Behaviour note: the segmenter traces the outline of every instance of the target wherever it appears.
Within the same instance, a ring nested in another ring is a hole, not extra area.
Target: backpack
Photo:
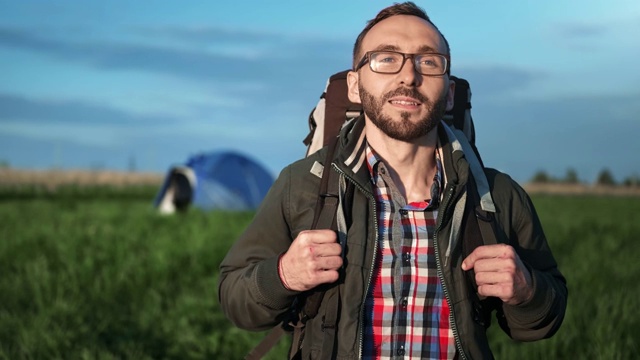
[[[488,182],[484,173],[482,161],[475,145],[475,129],[471,115],[471,92],[469,84],[465,79],[449,76],[456,83],[453,108],[445,113],[443,119],[452,129],[460,141],[459,145],[467,156],[469,161],[473,186],[468,186],[467,213],[474,212],[476,221],[463,220],[462,225],[466,241],[461,245],[463,253],[468,254],[480,245],[496,243],[494,215],[495,210],[490,194]],[[361,106],[348,100],[346,76],[349,70],[345,70],[330,76],[317,104],[308,117],[309,132],[302,142],[307,146],[306,155],[307,157],[326,145],[328,149],[324,164],[331,164],[338,143],[337,136],[344,123],[364,113]],[[299,358],[304,333],[304,327],[307,320],[315,317],[325,296],[331,319],[323,319],[325,342],[322,347],[323,351],[329,351],[331,356],[333,351],[339,310],[339,287],[328,284],[305,293],[296,300],[287,319],[280,325],[273,328],[261,342],[244,359],[260,359],[276,344],[284,333],[292,332],[292,342],[289,359]],[[338,182],[330,168],[325,168],[322,173],[312,229],[336,229],[335,225],[336,211],[339,205],[337,192]],[[476,288],[472,270],[467,273],[469,282]],[[478,321],[484,321],[488,327],[489,320],[477,313]]]
[[[348,89],[346,78],[350,69],[333,74],[329,78],[317,104],[312,110],[308,119],[309,133],[302,141],[307,147],[306,156],[310,155],[329,143],[332,138],[338,135],[341,128],[347,121],[363,114],[362,105],[349,101],[347,93]],[[479,158],[475,144],[475,129],[471,115],[471,93],[470,86],[467,80],[450,75],[450,79],[455,81],[454,107],[445,113],[443,120],[453,128],[462,131],[469,143],[474,147],[474,151]]]

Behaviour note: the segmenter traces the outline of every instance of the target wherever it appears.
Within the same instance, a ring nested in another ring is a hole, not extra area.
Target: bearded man
[[[457,135],[441,120],[445,111],[453,107],[455,84],[449,77],[451,62],[448,42],[423,10],[410,1],[385,8],[367,24],[354,43],[353,70],[347,75],[349,100],[363,105],[364,115],[342,128],[333,162],[324,164],[324,171],[335,171],[340,185],[340,200],[337,221],[344,224],[339,240],[335,231],[324,229],[310,230],[321,179],[313,167],[325,162],[326,148],[283,169],[253,220],[222,261],[218,294],[224,313],[241,329],[264,330],[282,322],[299,296],[319,286],[336,288],[332,295],[324,297],[316,316],[306,321],[304,336],[292,344],[292,354],[301,358],[376,359],[476,359],[493,357],[486,337],[487,318],[495,310],[501,327],[514,339],[528,341],[549,337],[557,331],[565,314],[567,295],[566,281],[558,269],[533,206],[527,194],[509,176],[492,169],[484,169],[495,208],[497,243],[480,245],[467,255],[461,250],[470,235],[462,225],[471,221],[464,202],[469,202],[470,155],[459,148]],[[326,322],[333,317],[336,324]]]

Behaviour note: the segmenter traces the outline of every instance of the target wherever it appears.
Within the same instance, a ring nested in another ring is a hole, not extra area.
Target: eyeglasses
[[[431,53],[409,54],[393,51],[371,51],[366,53],[353,71],[357,71],[361,68],[368,62],[370,68],[373,72],[385,74],[395,74],[400,72],[404,65],[406,59],[411,57],[415,70],[419,73],[426,76],[440,76],[446,73],[448,69],[449,56],[437,53]]]

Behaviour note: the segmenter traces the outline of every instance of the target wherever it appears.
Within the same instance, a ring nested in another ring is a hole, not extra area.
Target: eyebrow
[[[371,51],[395,51],[400,52],[400,48],[398,46],[389,44],[381,44]],[[439,53],[439,51],[430,46],[426,45],[422,45],[419,49],[417,53]]]

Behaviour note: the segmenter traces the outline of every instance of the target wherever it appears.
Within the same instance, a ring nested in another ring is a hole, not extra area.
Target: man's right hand
[[[298,291],[304,291],[309,290],[323,283],[332,283],[338,280],[338,269],[342,266],[341,247],[337,242],[337,236],[334,230],[309,230],[300,232],[287,251],[280,259],[279,268],[279,274],[282,282],[288,289]]]

